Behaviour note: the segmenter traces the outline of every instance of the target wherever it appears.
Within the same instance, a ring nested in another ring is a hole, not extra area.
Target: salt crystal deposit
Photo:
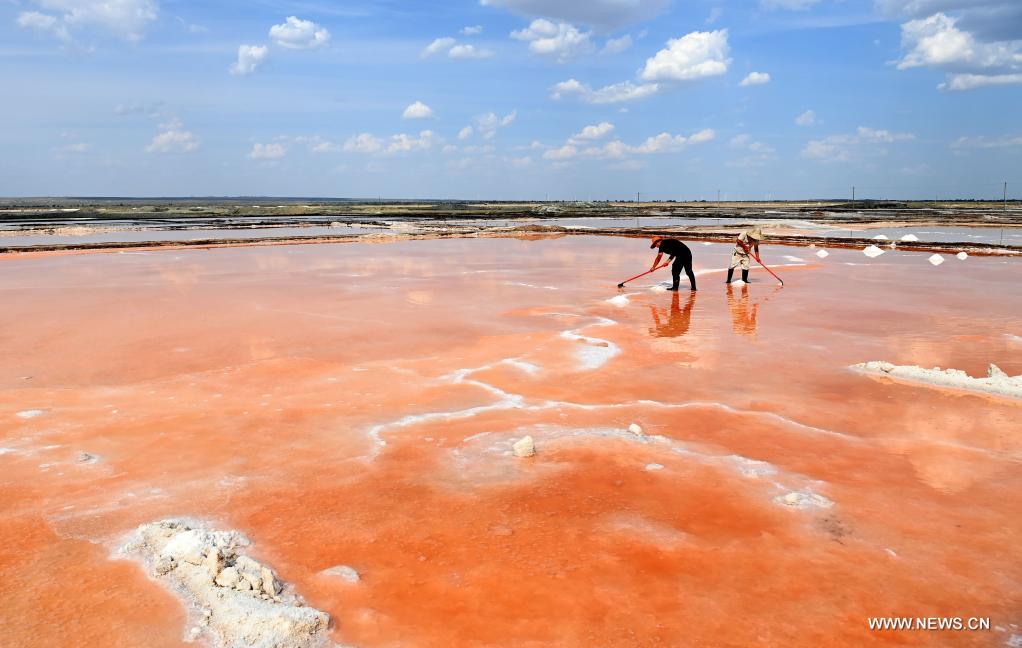
[[[944,263],[944,258],[938,254],[934,254],[927,259],[929,263],[934,266],[938,266]]]
[[[512,447],[514,455],[517,457],[524,458],[535,456],[535,444],[533,438],[530,436],[526,436],[514,443]]]
[[[330,619],[327,614],[306,606],[300,597],[288,591],[270,568],[238,551],[249,543],[244,536],[234,531],[213,531],[179,520],[166,520],[140,526],[121,550],[123,555],[140,559],[154,578],[164,584],[180,597],[189,610],[199,634],[206,634],[216,648],[312,648],[333,645],[326,637]]]
[[[824,249],[820,249],[820,250],[816,252],[816,256],[822,259],[823,259],[829,256],[829,253]]]
[[[969,256],[966,252],[962,251],[964,252],[959,252],[956,256],[959,260],[963,261],[967,259]]]
[[[916,235],[912,234],[907,234],[902,236],[900,240],[907,242],[915,242],[919,241],[919,239]]]
[[[942,370],[939,366],[928,370],[917,366],[900,366],[881,361],[872,361],[852,366],[852,368],[871,375],[887,377],[903,382],[934,386],[1015,399],[1022,399],[1022,375],[1013,377],[1009,376],[992,363],[985,378],[977,378],[970,376],[963,371],[955,369]]]
[[[875,258],[881,256],[885,252],[874,245],[870,245],[863,250],[864,255],[870,258]]]

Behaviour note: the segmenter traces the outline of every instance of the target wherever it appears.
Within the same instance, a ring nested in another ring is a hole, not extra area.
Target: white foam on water
[[[585,370],[593,370],[601,368],[612,358],[620,353],[620,348],[615,344],[606,340],[580,335],[571,331],[566,331],[559,334],[564,338],[577,342],[575,354],[579,368]]]
[[[822,249],[816,253],[816,256],[822,259],[827,257],[830,255],[829,254],[826,250]]]
[[[874,245],[870,245],[863,250],[864,255],[870,258],[875,258],[881,256],[885,252]]]
[[[916,235],[912,234],[905,234],[900,239],[901,241],[910,242],[916,242],[920,240]]]
[[[929,263],[935,267],[940,265],[944,262],[944,258],[938,254],[934,254],[928,258]]]
[[[618,307],[622,308],[628,305],[630,301],[626,295],[619,295],[612,298],[606,300],[606,302]]]

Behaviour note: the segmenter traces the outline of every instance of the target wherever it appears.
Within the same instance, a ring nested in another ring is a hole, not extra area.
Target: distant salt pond
[[[11,236],[0,230],[0,247],[28,248],[41,245],[60,245],[137,242],[168,242],[205,240],[281,238],[286,237],[302,238],[309,237],[354,235],[380,231],[380,229],[354,226],[331,227],[327,226],[305,227],[230,228],[222,229],[160,229],[107,231],[99,230],[93,234],[75,235],[51,234]]]

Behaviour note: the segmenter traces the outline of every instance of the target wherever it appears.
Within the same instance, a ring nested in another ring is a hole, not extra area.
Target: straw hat
[[[654,249],[655,248],[662,242],[663,238],[662,236],[656,236],[652,237],[651,242],[650,249]]]
[[[761,227],[755,226],[747,232],[747,237],[758,240],[763,240],[764,236]]]

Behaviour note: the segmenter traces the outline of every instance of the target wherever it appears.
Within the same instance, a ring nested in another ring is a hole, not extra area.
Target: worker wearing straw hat
[[[748,277],[750,268],[750,251],[758,257],[759,255],[759,243],[764,237],[762,230],[758,225],[752,228],[743,232],[738,236],[735,248],[733,252],[727,276],[726,284],[731,284],[733,277],[734,269],[740,266],[742,270],[742,281],[748,283],[749,279]]]

